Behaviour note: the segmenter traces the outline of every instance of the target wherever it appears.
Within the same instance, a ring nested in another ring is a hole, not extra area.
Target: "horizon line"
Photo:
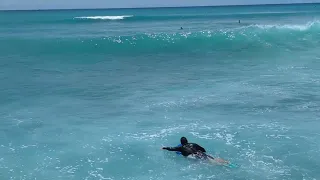
[[[272,6],[278,5],[276,6],[283,5],[301,5],[316,4],[320,4],[320,2],[308,2],[306,3],[283,3],[275,4],[277,3],[253,4],[242,4],[218,5],[205,5],[185,6],[157,6],[137,7],[125,7],[105,8],[62,8],[36,9],[0,9],[0,11],[57,11],[62,10],[60,11],[69,10],[112,10],[131,9],[153,9],[172,8],[186,8],[205,7],[225,7],[244,6]]]

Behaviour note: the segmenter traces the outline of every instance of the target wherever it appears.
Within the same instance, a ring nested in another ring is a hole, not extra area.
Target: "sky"
[[[156,7],[179,6],[198,6],[231,5],[259,4],[271,4],[294,3],[311,3],[320,2],[320,0],[0,0],[0,10],[17,9],[74,9],[83,8],[87,9],[94,8],[122,8],[145,7]]]

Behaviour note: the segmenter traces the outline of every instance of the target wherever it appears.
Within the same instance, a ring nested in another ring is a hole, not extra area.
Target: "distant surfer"
[[[183,30],[183,27],[181,27],[180,30]]]
[[[162,147],[162,149],[170,151],[174,151],[179,152],[185,157],[192,157],[198,159],[208,160],[212,163],[218,164],[225,165],[229,164],[229,162],[224,160],[220,158],[215,158],[211,156],[206,154],[206,150],[202,147],[199,145],[195,143],[189,143],[186,137],[181,137],[180,141],[181,143],[182,144],[176,147]]]
[[[239,24],[241,23],[240,19],[239,22],[238,20]]]

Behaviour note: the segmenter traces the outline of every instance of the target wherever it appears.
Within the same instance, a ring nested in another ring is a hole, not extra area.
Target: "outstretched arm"
[[[162,149],[170,151],[181,151],[181,147],[177,146],[179,147],[163,147]]]

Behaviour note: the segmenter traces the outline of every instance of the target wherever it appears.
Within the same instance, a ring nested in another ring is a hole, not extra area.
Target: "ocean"
[[[170,179],[201,180],[208,179],[243,180],[320,180],[320,5],[316,4],[280,5],[131,9],[61,10],[27,11],[0,11],[0,179],[5,180],[158,180]],[[239,165],[236,169],[213,165],[201,161],[187,159],[173,152],[161,150],[162,146],[177,146],[181,136],[187,137],[189,141],[200,144],[213,156],[223,158]]]

